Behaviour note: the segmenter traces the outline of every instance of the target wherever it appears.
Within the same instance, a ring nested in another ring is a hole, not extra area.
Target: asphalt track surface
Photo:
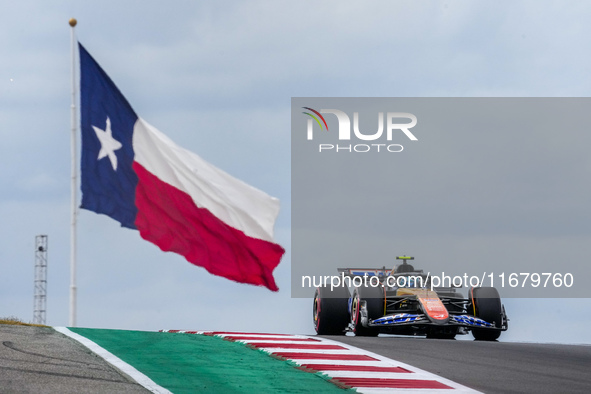
[[[134,393],[149,393],[149,392],[83,346],[50,328],[7,325],[0,325],[0,393]]]
[[[423,337],[380,336],[376,338],[344,336],[325,336],[325,337],[364,349],[414,366],[482,392],[493,393],[591,393],[591,346],[577,345],[495,342],[427,339]]]

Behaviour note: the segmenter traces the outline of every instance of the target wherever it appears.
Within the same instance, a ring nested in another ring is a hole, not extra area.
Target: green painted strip
[[[307,373],[296,368],[290,362],[278,360],[259,350],[254,350],[240,343],[227,341],[217,337],[188,334],[78,328],[69,329],[91,340],[142,372],[156,383],[175,393],[209,392],[216,393],[314,393],[356,392],[354,390],[344,390],[327,381],[326,375]]]

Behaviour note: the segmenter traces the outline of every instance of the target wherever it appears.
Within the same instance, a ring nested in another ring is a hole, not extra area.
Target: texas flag
[[[165,135],[138,116],[113,82],[80,43],[79,43],[81,75],[81,125],[82,137],[81,170],[82,208],[109,216],[128,228],[138,230],[142,238],[155,244],[162,250],[178,253],[191,263],[203,267],[212,274],[224,277],[238,282],[264,286],[274,291],[279,290],[272,275],[285,250],[273,241],[273,227],[280,208],[278,200],[222,171],[191,152],[178,146]]]

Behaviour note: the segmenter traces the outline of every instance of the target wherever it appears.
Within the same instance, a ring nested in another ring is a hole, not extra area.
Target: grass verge
[[[31,326],[40,327],[47,327],[49,326],[39,324],[27,323],[24,322],[18,318],[13,316],[9,316],[11,317],[0,317],[0,324],[13,325]]]

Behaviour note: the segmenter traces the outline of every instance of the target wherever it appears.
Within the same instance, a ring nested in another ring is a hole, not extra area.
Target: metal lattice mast
[[[48,239],[47,235],[38,235],[35,239],[35,269],[34,292],[34,303],[33,324],[45,324],[46,320],[47,281],[47,257]]]

